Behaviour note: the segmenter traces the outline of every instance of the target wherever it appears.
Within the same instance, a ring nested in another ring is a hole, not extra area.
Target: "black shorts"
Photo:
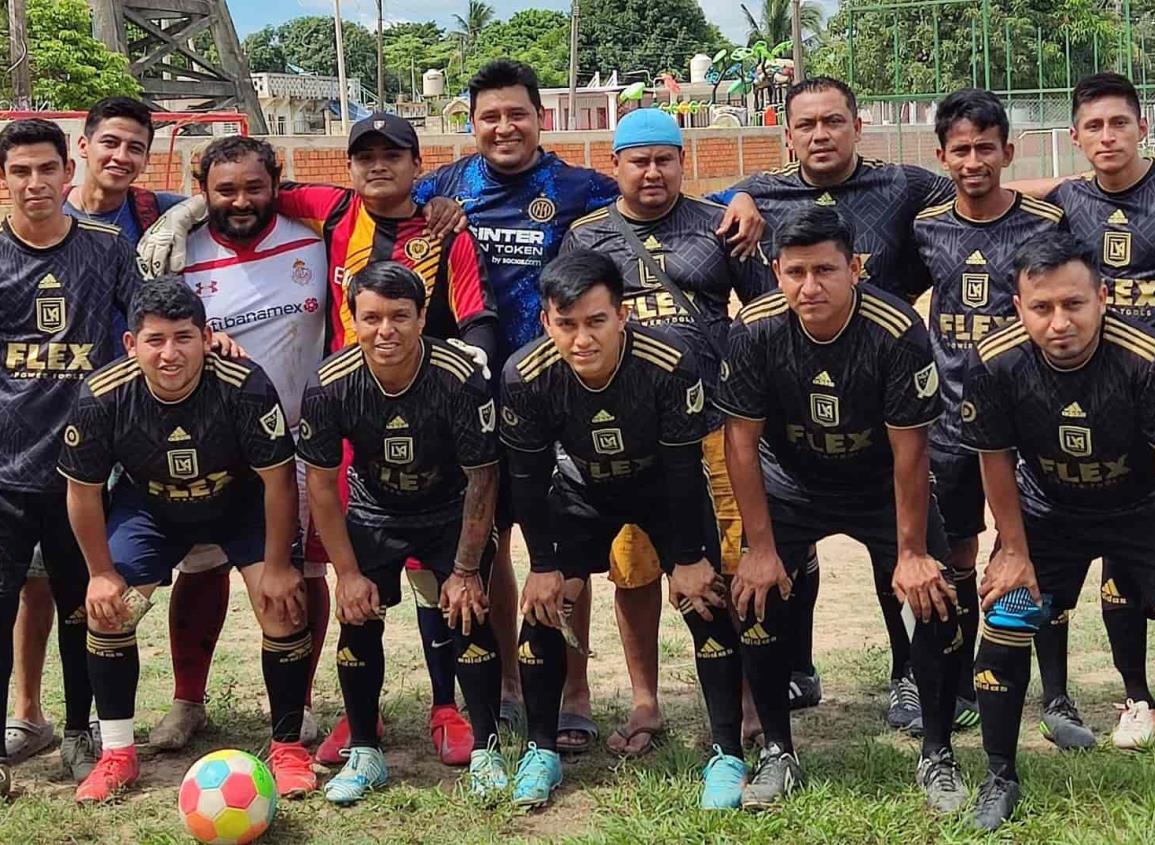
[[[560,473],[555,473],[553,485],[549,494],[551,517],[556,527],[558,561],[563,577],[585,579],[591,574],[609,571],[612,542],[625,525],[636,525],[646,533],[657,553],[662,570],[668,574],[676,563],[672,557],[670,519],[668,501],[660,489],[645,491],[616,507],[598,506],[592,503],[585,489]],[[709,495],[706,476],[702,475],[703,490],[702,531],[705,544],[705,556],[720,572],[721,568],[721,547],[718,526]]]
[[[400,576],[407,564],[435,574],[439,585],[452,574],[461,528],[460,521],[441,525],[420,527],[386,526],[368,526],[347,518],[347,527],[351,544],[362,574],[377,584],[380,602],[387,607],[396,606],[401,600]],[[481,558],[481,573],[483,582],[488,584],[490,571],[497,548],[497,533],[495,528]]]
[[[830,503],[808,504],[771,498],[769,504],[776,547],[788,573],[792,578],[810,558],[810,547],[818,541],[832,535],[844,534],[866,546],[874,569],[883,574],[893,573],[897,560],[898,548],[896,515],[893,499],[877,507],[842,508]],[[927,539],[927,552],[946,567],[948,580],[954,581],[954,574],[947,565],[949,546],[939,510],[932,494],[928,512]]]
[[[936,448],[932,443],[929,452],[935,493],[948,539],[953,543],[978,536],[985,528],[985,498],[978,455],[974,453],[958,453]]]
[[[1155,611],[1155,508],[1146,507],[1129,511],[1091,516],[1058,512],[1042,517],[1023,514],[1029,551],[1041,592],[1051,594],[1053,607],[1058,610],[1072,609],[1076,605],[1090,565],[1095,558],[1110,557],[1112,575],[1120,592],[1146,609],[1149,616]]]
[[[84,558],[75,540],[67,515],[65,491],[36,493],[0,490],[0,595],[19,593],[25,582],[35,546],[40,543],[46,570],[53,581],[87,583],[88,575]]]

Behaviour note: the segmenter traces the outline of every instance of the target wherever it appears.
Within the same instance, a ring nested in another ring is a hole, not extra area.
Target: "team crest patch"
[[[938,392],[939,384],[939,379],[936,366],[933,362],[914,374],[914,382],[917,398],[922,399],[932,398]]]
[[[1074,457],[1088,457],[1092,451],[1092,434],[1089,428],[1081,426],[1061,425],[1059,429],[1059,438],[1061,450]]]
[[[618,454],[624,451],[621,432],[619,428],[612,428],[608,429],[601,429],[593,431],[592,434],[595,450],[598,454],[605,455],[613,455]]]
[[[404,465],[413,462],[413,437],[386,437],[384,441],[384,458],[387,463]]]
[[[728,381],[730,374],[730,368],[727,361],[722,361],[720,368],[719,376],[722,381]]]
[[[960,416],[962,421],[966,423],[974,421],[977,416],[977,410],[974,404],[968,400],[964,400],[960,405]]]
[[[417,237],[409,240],[405,245],[404,250],[405,254],[411,261],[418,262],[425,258],[430,252],[432,247],[428,239],[421,237]]]
[[[286,429],[284,416],[280,406],[276,405],[268,412],[259,418],[260,425],[267,435],[272,439],[276,439],[283,436]]]
[[[70,447],[75,447],[80,443],[81,439],[80,433],[77,427],[73,425],[69,425],[65,430],[64,435],[64,443]]]
[[[373,124],[374,129],[379,130],[383,129],[386,125],[386,121],[382,120],[375,120]]]
[[[478,412],[481,425],[481,429],[482,433],[490,433],[496,430],[496,412],[494,400],[490,399],[485,404],[478,408]]]
[[[1102,255],[1103,263],[1112,267],[1121,268],[1131,264],[1132,242],[1131,232],[1105,231],[1103,236]]]
[[[702,382],[700,378],[696,384],[687,389],[686,394],[686,399],[687,413],[692,414],[700,413],[704,407],[704,391]]]
[[[167,451],[167,460],[170,476],[175,479],[181,479],[185,480],[194,479],[199,475],[198,457],[196,449],[179,449]]]
[[[546,197],[538,197],[529,204],[527,211],[530,218],[534,221],[540,223],[547,223],[554,219],[556,212],[556,205],[552,200]]]
[[[822,394],[810,394],[810,405],[812,421],[824,427],[837,427],[840,422],[840,410],[838,397]]]
[[[67,307],[64,297],[41,297],[36,299],[36,318],[38,330],[46,333],[53,334],[65,330],[67,323]]]
[[[293,282],[301,286],[306,286],[311,283],[313,277],[313,273],[303,260],[299,259],[294,261],[291,274],[291,278]]]
[[[510,407],[503,407],[501,414],[503,423],[511,427],[515,426],[519,423],[519,419],[515,412]]]
[[[989,296],[989,275],[984,273],[963,273],[962,278],[962,300],[967,306],[976,308],[987,305]]]
[[[302,440],[307,440],[311,439],[313,433],[310,425],[307,420],[302,418],[299,425],[299,435]]]

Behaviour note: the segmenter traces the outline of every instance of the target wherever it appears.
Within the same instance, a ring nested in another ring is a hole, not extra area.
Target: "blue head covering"
[[[618,122],[613,141],[613,152],[617,153],[628,148],[644,146],[672,146],[681,149],[683,145],[681,130],[672,116],[657,108],[640,108],[628,114]]]

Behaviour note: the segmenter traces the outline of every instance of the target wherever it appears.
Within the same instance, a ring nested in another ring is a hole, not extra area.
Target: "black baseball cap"
[[[350,132],[347,150],[349,154],[365,139],[373,135],[379,136],[388,144],[396,148],[412,150],[415,156],[420,156],[419,140],[415,130],[409,121],[397,115],[378,111],[354,124]]]

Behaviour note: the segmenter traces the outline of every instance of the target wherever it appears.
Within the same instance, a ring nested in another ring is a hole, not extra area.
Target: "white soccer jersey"
[[[324,356],[328,262],[324,243],[310,228],[279,215],[258,242],[242,245],[230,244],[207,225],[189,235],[184,280],[200,297],[205,305],[210,328],[227,332],[266,371],[278,392],[291,428],[295,429],[299,422],[301,401],[306,384]]]

